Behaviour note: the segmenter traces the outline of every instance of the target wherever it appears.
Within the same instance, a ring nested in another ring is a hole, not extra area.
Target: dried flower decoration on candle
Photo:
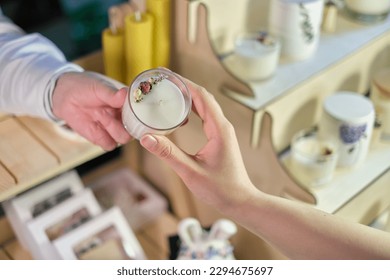
[[[138,87],[134,92],[134,98],[137,103],[142,101],[143,100],[143,96],[149,94],[154,86],[156,85],[163,80],[167,78],[168,78],[168,76],[163,74],[158,74],[154,77],[152,77],[145,81],[140,82],[139,86]]]
[[[271,47],[275,45],[276,43],[276,41],[270,36],[268,32],[267,32],[261,31],[263,32],[260,32],[258,37],[256,39],[257,41],[266,46],[270,46]]]

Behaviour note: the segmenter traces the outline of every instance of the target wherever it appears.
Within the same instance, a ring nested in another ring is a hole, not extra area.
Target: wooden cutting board
[[[15,179],[17,184],[23,182],[35,177],[38,174],[47,172],[51,168],[58,165],[59,163],[55,156],[47,148],[44,144],[37,139],[15,118],[11,117],[0,122],[0,161],[3,166]]]
[[[14,178],[5,168],[0,162],[0,192],[3,191],[8,190],[6,189],[10,188],[16,184],[16,182]]]
[[[82,154],[92,153],[97,150],[102,150],[96,146],[95,146],[74,132],[50,122],[42,119],[29,117],[19,117],[20,122],[41,142],[54,154],[59,162],[63,164],[77,158]]]

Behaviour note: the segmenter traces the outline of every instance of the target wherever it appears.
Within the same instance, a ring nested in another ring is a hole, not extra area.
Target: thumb
[[[114,108],[121,108],[123,105],[125,101],[127,94],[127,88],[123,88],[119,90],[118,91],[110,87],[105,88],[97,91],[97,94],[100,99],[101,100],[106,104]]]
[[[190,164],[190,159],[188,155],[179,148],[171,141],[167,137],[147,134],[143,136],[140,140],[141,145],[147,150],[156,156],[164,161],[173,168],[176,172],[180,172],[181,169],[184,168]]]

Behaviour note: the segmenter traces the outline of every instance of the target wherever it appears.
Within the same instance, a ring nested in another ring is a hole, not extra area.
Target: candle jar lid
[[[324,103],[324,111],[337,120],[354,123],[364,121],[374,115],[374,107],[372,102],[367,98],[356,93],[352,92],[345,91],[343,92],[339,92],[327,98]]]
[[[122,120],[127,131],[135,138],[140,139],[143,135],[148,133],[166,135],[182,125],[187,119],[191,110],[192,99],[187,87],[183,80],[176,73],[164,68],[153,68],[145,71],[139,74],[133,81],[129,88],[127,97],[122,112]]]

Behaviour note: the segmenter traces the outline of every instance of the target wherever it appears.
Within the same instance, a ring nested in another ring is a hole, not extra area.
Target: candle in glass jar
[[[311,130],[303,130],[295,134],[292,141],[291,158],[291,164],[292,170],[291,170],[296,178],[307,187],[314,187],[323,185],[328,183],[332,180],[335,168],[336,168],[337,160],[338,155],[334,144],[329,141],[323,141],[318,139],[315,131]]]
[[[148,133],[165,135],[168,134],[184,123],[187,118],[191,108],[191,97],[184,82],[176,75],[171,71],[164,69],[153,70],[153,69],[144,72],[137,76],[129,89],[128,95],[122,111],[122,119],[125,127],[129,134],[139,140],[143,135]]]
[[[235,43],[235,53],[237,60],[236,72],[243,80],[262,80],[271,77],[275,72],[279,61],[280,47],[279,41],[277,39],[266,32],[260,32],[256,33],[249,33],[238,36]]]
[[[345,0],[345,5],[346,9],[350,16],[358,20],[365,22],[375,22],[380,21],[385,19],[389,13],[390,9],[390,0]]]

